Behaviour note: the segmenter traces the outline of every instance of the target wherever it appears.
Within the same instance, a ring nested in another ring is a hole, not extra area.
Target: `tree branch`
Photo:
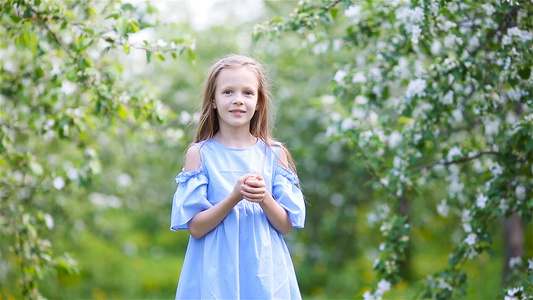
[[[332,3],[326,7],[324,8],[327,10],[329,10],[334,7],[343,0],[336,0],[336,1]]]
[[[481,156],[486,155],[499,155],[500,153],[501,152],[493,151],[485,151],[477,154],[473,156],[456,160],[450,161],[438,161],[428,164],[417,167],[416,168],[409,171],[411,173],[417,172],[423,169],[432,167],[436,165],[447,165],[463,163],[473,160]]]
[[[67,54],[71,59],[75,60],[75,58],[65,44],[51,29],[45,21],[45,20],[40,17],[40,12],[36,9],[33,7],[31,7],[31,10],[36,14],[37,18],[42,24],[47,31],[53,36],[56,41],[62,48]]]

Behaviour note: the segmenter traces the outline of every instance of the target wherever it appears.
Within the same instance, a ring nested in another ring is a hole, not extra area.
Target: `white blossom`
[[[522,260],[521,257],[517,256],[519,257],[511,257],[509,260],[509,268],[513,269],[514,268],[517,266],[520,266],[522,264]]]
[[[370,291],[365,291],[365,293],[363,295],[363,299],[366,300],[377,300],[378,298],[373,295]]]
[[[377,294],[381,295],[385,292],[390,290],[391,288],[391,283],[388,281],[384,279],[383,279],[378,282],[378,287],[376,293]]]
[[[167,42],[162,39],[158,39],[157,41],[157,45],[162,48],[166,47],[168,45]]]
[[[396,131],[389,136],[389,146],[390,148],[394,148],[400,144],[403,138],[401,133],[400,133]]]
[[[117,178],[117,182],[119,186],[126,187],[130,186],[132,182],[132,179],[130,175],[126,173],[121,173]]]
[[[353,119],[349,118],[347,118],[343,120],[341,124],[341,129],[342,131],[346,131],[350,129],[354,128],[355,123]]]
[[[437,211],[441,216],[446,217],[448,216],[449,208],[447,205],[446,199],[443,199],[439,205],[437,207]]]
[[[494,163],[491,167],[491,169],[490,170],[493,177],[496,177],[502,174],[503,174],[503,169],[498,163]]]
[[[520,100],[522,96],[522,92],[520,88],[518,87],[513,87],[515,88],[511,88],[508,92],[507,90],[507,98],[511,100],[518,101]]]
[[[411,32],[412,30],[411,42],[414,44],[418,44],[419,42],[419,38],[422,31],[419,25],[415,25],[414,27],[413,25]]]
[[[487,3],[485,4],[483,4],[482,7],[486,12],[487,15],[490,16],[496,11],[494,7],[491,4]]]
[[[77,85],[67,80],[64,80],[62,83],[61,88],[61,92],[62,92],[67,95],[69,95],[73,93],[77,90]]]
[[[435,55],[439,54],[442,47],[442,45],[438,40],[434,40],[431,46],[431,52],[434,56]]]
[[[452,180],[448,188],[451,193],[456,194],[462,192],[464,189],[464,183],[459,180]]]
[[[463,153],[461,153],[461,149],[457,146],[454,146],[448,151],[447,158],[448,161],[452,161],[455,156],[459,156]]]
[[[54,226],[54,222],[53,217],[49,214],[48,213],[44,215],[45,223],[48,229],[52,229]]]
[[[503,198],[500,200],[499,207],[502,211],[504,213],[506,212],[509,207],[507,203],[507,200]]]
[[[453,289],[453,287],[445,281],[441,279],[439,281],[438,288],[443,289],[444,291],[444,289],[452,291]]]
[[[519,286],[521,287],[518,287],[508,290],[507,295],[509,296],[513,296],[517,293],[521,291],[523,291],[523,287]]]
[[[455,42],[457,37],[453,34],[448,34],[444,39],[444,44],[446,48],[450,48],[450,49],[455,47]]]
[[[518,185],[515,190],[516,196],[518,199],[523,200],[525,199],[526,191],[525,187],[521,185]]]
[[[418,79],[411,80],[407,86],[406,95],[409,98],[416,96],[422,97],[426,95],[424,91],[426,88],[426,80],[420,78],[416,78]]]
[[[476,201],[476,205],[481,208],[485,208],[486,206],[487,200],[488,202],[488,197],[482,194],[479,194],[477,197]]]
[[[67,176],[70,180],[74,181],[78,179],[79,175],[78,170],[76,168],[72,167],[67,170]]]
[[[338,70],[334,76],[334,80],[339,84],[343,84],[344,83],[344,79],[347,74],[347,72],[343,70]]]
[[[339,51],[342,47],[342,40],[340,39],[336,39],[333,41],[333,45],[332,47],[333,51]]]
[[[364,72],[358,72],[353,75],[352,80],[353,83],[364,83],[366,82],[366,78],[364,74]]]
[[[528,269],[533,270],[533,259],[528,259]]]
[[[485,121],[484,119],[485,133],[486,135],[491,136],[498,134],[499,130],[500,120],[498,119],[486,119]]]
[[[515,36],[519,38],[520,42],[525,42],[531,40],[533,37],[532,33],[528,31],[524,30],[521,30],[517,27],[513,27],[508,29],[507,34],[509,36]]]
[[[324,43],[319,43],[313,46],[312,50],[315,55],[318,55],[326,52],[329,46],[329,43],[327,42],[322,42]]]
[[[346,17],[350,18],[354,18],[360,15],[360,12],[362,7],[359,5],[355,5],[348,7],[348,9],[346,9],[344,13]]]
[[[474,233],[469,233],[467,237],[464,240],[464,241],[467,245],[471,246],[475,245],[475,244],[477,240],[477,235]]]
[[[15,73],[17,70],[16,66],[15,65],[12,61],[9,60],[5,62],[3,67],[5,71],[7,71],[11,73]]]
[[[60,190],[64,188],[65,187],[65,183],[64,179],[60,176],[54,178],[53,183],[54,188],[57,188],[55,189]]]
[[[462,212],[461,221],[467,223],[465,222],[470,222],[472,219],[470,215],[470,210],[464,209]]]
[[[463,229],[465,232],[466,233],[470,233],[472,232],[472,228],[470,224],[468,223],[464,223],[463,225]]]
[[[446,105],[453,104],[454,96],[454,92],[451,90],[447,92],[445,96],[441,99],[441,103],[445,104]]]

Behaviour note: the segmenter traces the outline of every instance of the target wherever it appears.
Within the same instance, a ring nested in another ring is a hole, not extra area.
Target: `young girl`
[[[170,230],[188,229],[191,234],[176,294],[176,299],[300,299],[301,297],[292,261],[283,237],[293,228],[304,228],[305,206],[303,195],[298,187],[298,178],[289,152],[269,134],[268,111],[270,99],[264,72],[260,64],[248,56],[230,55],[215,63],[209,71],[205,86],[201,115],[195,141],[186,152],[184,170],[175,178],[179,186],[174,194]]]

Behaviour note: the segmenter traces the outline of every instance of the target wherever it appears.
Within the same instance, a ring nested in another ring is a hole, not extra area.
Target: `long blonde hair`
[[[269,89],[269,82],[265,70],[262,65],[250,56],[234,54],[230,54],[214,63],[208,71],[204,85],[203,99],[201,107],[201,113],[195,139],[196,143],[210,139],[219,131],[219,123],[218,116],[211,103],[215,97],[217,80],[220,73],[223,69],[229,69],[243,67],[249,68],[256,74],[258,81],[258,100],[257,104],[258,108],[255,113],[250,122],[250,133],[254,136],[262,140],[269,146],[278,145],[285,153],[287,157],[289,165],[287,167],[296,173],[296,168],[290,152],[279,142],[274,139],[270,133],[269,110],[271,99]]]

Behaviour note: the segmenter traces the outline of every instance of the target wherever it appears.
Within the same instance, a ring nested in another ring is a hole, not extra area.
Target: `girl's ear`
[[[217,108],[215,102],[214,98],[212,101],[212,108],[215,109]]]

